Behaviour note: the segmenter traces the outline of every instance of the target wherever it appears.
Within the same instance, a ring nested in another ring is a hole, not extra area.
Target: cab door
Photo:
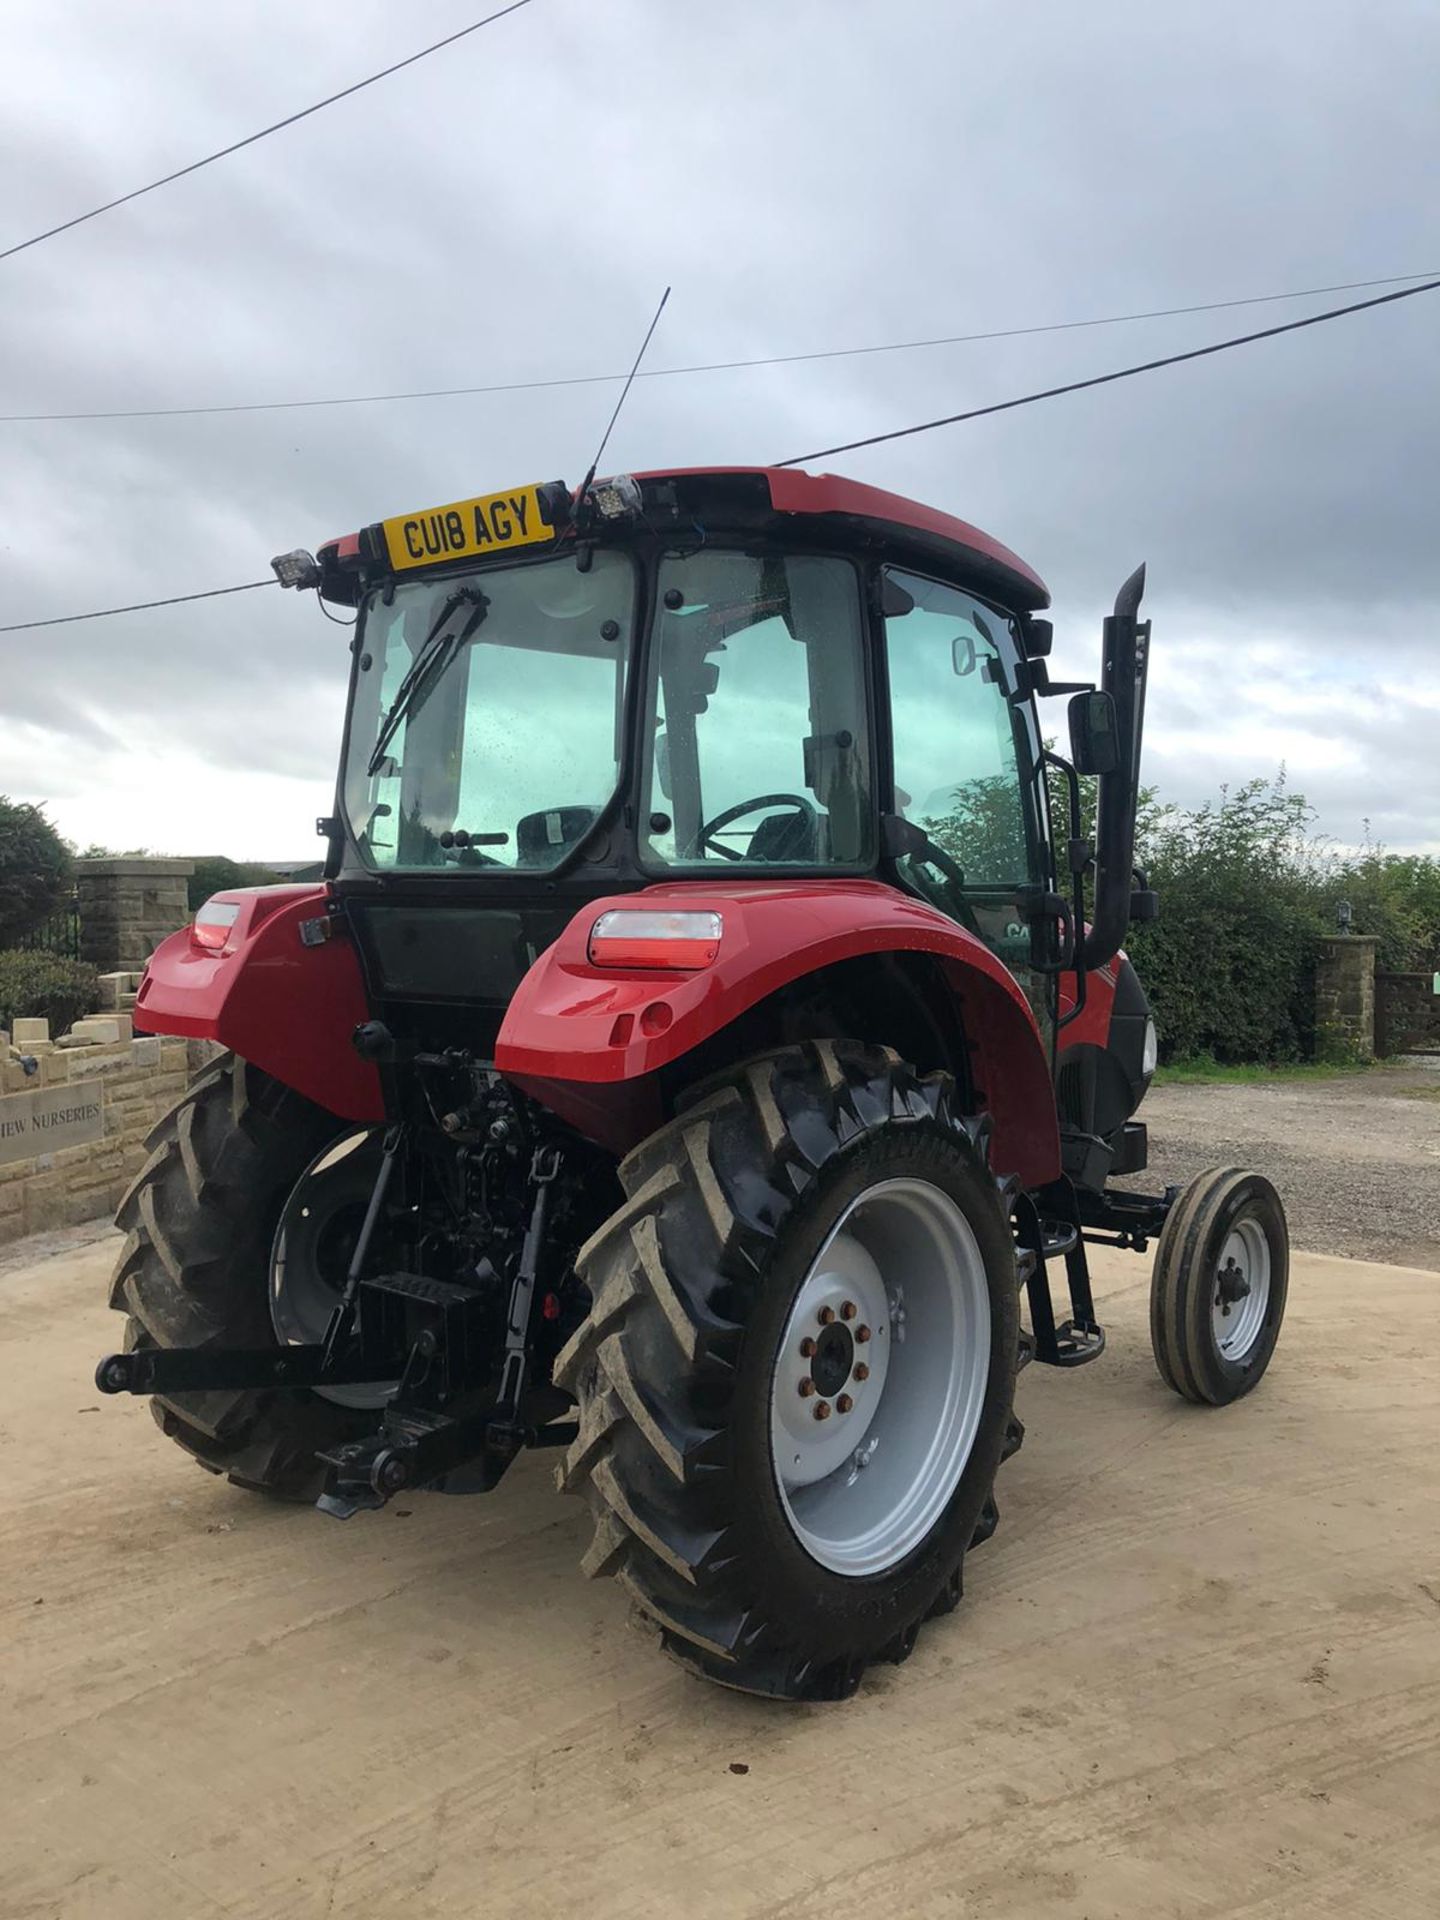
[[[1029,911],[1052,884],[1048,820],[1032,702],[1019,692],[1022,654],[1010,616],[954,586],[888,567],[882,577],[893,779],[893,812],[921,828],[938,856],[908,853],[897,864],[901,880],[988,944],[1021,982],[1044,1028],[1050,1019],[1044,979],[1032,970]]]

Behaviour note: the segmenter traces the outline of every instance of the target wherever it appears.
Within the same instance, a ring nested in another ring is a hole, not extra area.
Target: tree
[[[72,884],[73,862],[67,845],[40,805],[14,801],[0,794],[0,948],[16,947],[62,904]]]
[[[1015,884],[1025,878],[1028,866],[1024,820],[1018,788],[1013,780],[1001,774],[976,777],[955,786],[946,798],[947,813],[923,818],[921,824],[928,837],[956,860],[970,884]]]

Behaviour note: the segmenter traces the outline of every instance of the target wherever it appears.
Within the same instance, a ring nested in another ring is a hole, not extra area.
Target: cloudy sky
[[[1440,13],[1431,0],[1222,0],[1161,6],[1140,0],[537,0],[516,15],[229,160],[0,264],[0,414],[180,407],[603,374],[627,364],[663,285],[675,289],[651,358],[654,368],[913,340],[1440,269]],[[1062,670],[1090,671],[1105,603],[1137,559],[1147,558],[1156,635],[1148,770],[1167,796],[1190,803],[1282,763],[1337,839],[1440,850],[1440,293],[1218,359],[836,460],[837,469],[961,513],[1022,552],[1051,584]],[[0,625],[260,578],[271,555],[409,508],[584,469],[616,389],[585,385],[549,391],[222,416],[0,425]],[[329,809],[344,687],[345,636],[306,598],[267,591],[0,639],[0,790],[40,801],[77,841],[262,858],[308,857],[314,816]],[[468,23],[482,1],[9,0],[0,84],[0,247],[185,163]],[[611,448],[614,467],[762,462],[1184,348],[1336,303],[1342,296],[1110,327],[639,383]]]

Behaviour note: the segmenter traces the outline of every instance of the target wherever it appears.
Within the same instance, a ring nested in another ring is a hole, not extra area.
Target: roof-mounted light
[[[642,497],[639,483],[632,475],[619,475],[592,483],[587,499],[600,519],[612,522],[618,522],[639,517],[642,507]]]
[[[316,558],[305,549],[296,549],[273,558],[270,564],[278,582],[284,588],[307,590],[319,587],[322,576],[322,570]]]
[[[717,957],[723,928],[722,916],[716,912],[618,909],[601,914],[593,925],[588,945],[588,957],[594,967],[678,971],[698,971],[712,964]]]

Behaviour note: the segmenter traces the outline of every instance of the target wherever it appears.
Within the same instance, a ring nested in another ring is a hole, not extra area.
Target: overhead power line
[[[273,578],[233,586],[180,595],[85,613],[0,626],[0,633],[32,630],[146,610],[237,593],[279,584]]]
[[[1097,328],[1320,296],[1429,278],[1430,272],[1409,274],[1059,322],[999,328],[954,335],[643,370],[635,377],[651,380],[922,350],[949,346]],[[0,425],[203,416],[365,405],[620,383],[628,376],[623,372],[579,376],[563,376],[440,389],[408,390],[264,402],[248,402],[109,410],[0,414]]]
[[[792,467],[807,461],[887,442],[1117,381],[1278,336],[1439,289],[1440,279],[1242,336],[1238,336],[1206,346],[948,416],[829,447],[773,463],[779,467]],[[199,600],[276,584],[271,579],[120,607],[0,627],[0,633],[30,630]]]
[[[294,124],[463,39],[477,31],[530,4],[532,0],[511,0],[510,4],[383,69],[264,128],[123,195],[0,251],[0,262],[201,169]]]
[[[1317,325],[1369,309],[1386,305],[1440,288],[1440,278],[1422,284],[1223,341],[1130,366],[1100,375],[1039,390],[1022,396],[819,449],[773,463],[780,467],[789,467],[915,435],[1111,383]]]

